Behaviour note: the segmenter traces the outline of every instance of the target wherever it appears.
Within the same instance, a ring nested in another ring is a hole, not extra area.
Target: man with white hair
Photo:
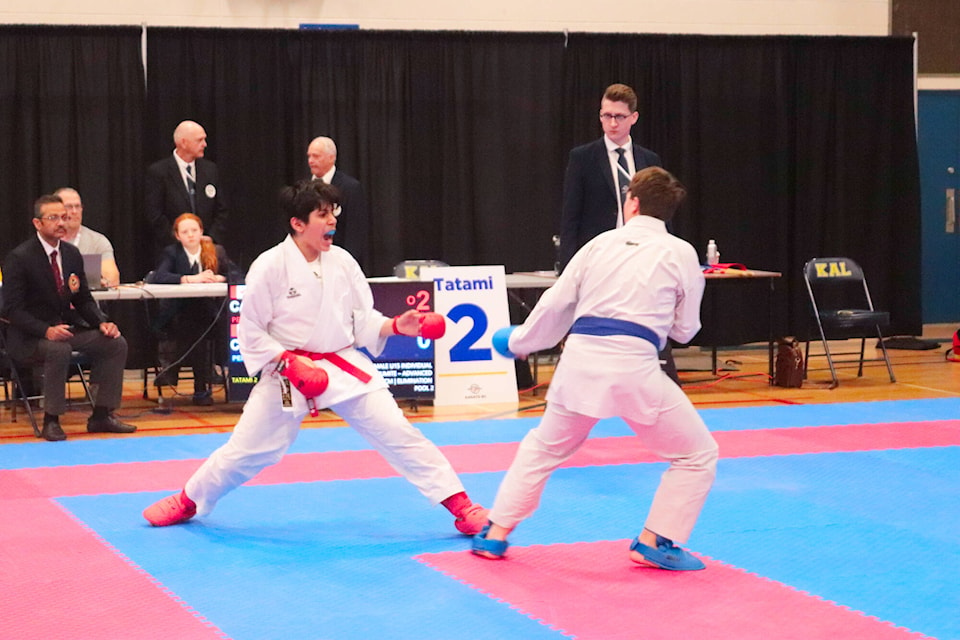
[[[337,187],[341,193],[341,213],[338,219],[335,241],[349,252],[368,274],[372,268],[370,261],[369,234],[369,216],[365,194],[359,181],[336,167],[337,149],[335,142],[329,137],[321,136],[312,140],[308,147],[307,158],[312,180],[319,180]]]
[[[53,193],[60,197],[66,211],[66,216],[64,220],[66,228],[66,234],[62,239],[77,247],[81,254],[99,254],[101,258],[101,280],[103,285],[109,287],[118,285],[120,281],[120,276],[112,244],[106,236],[82,224],[83,220],[83,207],[80,194],[74,189],[70,187],[61,187]]]
[[[208,138],[203,127],[194,121],[185,120],[176,127],[173,136],[175,148],[171,155],[151,165],[147,170],[145,187],[146,195],[146,214],[153,231],[156,254],[173,241],[172,228],[174,220],[181,214],[187,212],[196,214],[202,220],[205,233],[219,244],[224,244],[224,235],[228,211],[223,195],[216,164],[204,158]]]

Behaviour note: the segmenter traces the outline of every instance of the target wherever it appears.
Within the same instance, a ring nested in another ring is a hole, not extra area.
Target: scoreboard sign
[[[509,325],[505,272],[503,266],[459,266],[421,268],[420,279],[433,284],[434,310],[447,318],[447,329],[444,337],[436,341],[435,357],[436,367],[436,405],[461,405],[495,403],[514,403],[518,402],[515,362],[498,354],[492,347],[492,335],[496,330]]]
[[[435,389],[434,341],[418,337],[392,336],[387,340],[385,349],[379,356],[371,359],[390,387],[391,392],[396,398],[423,399],[434,398]],[[374,299],[374,308],[388,317],[399,315],[412,308],[422,312],[433,311],[433,283],[407,280],[370,283]]]

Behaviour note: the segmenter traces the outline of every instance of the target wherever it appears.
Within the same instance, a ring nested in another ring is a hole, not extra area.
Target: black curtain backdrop
[[[403,259],[437,259],[453,264],[506,264],[509,270],[552,267],[557,198],[556,176],[562,176],[564,151],[558,138],[559,113],[548,96],[559,96],[563,38],[554,34],[518,34],[507,37],[499,33],[267,31],[159,28],[148,32],[148,148],[157,159],[171,152],[173,127],[183,119],[195,119],[206,128],[210,142],[206,156],[218,163],[235,221],[227,249],[245,265],[281,238],[287,223],[277,221],[276,193],[281,186],[309,176],[305,149],[312,138],[325,134],[338,144],[338,168],[362,180],[370,203],[372,262],[365,266],[369,275],[386,275]]]
[[[112,237],[128,280],[152,267],[146,251],[136,252],[143,236],[141,182],[146,165],[172,152],[172,130],[181,119],[197,119],[209,133],[207,156],[219,164],[232,222],[226,249],[244,266],[284,236],[275,201],[279,187],[307,176],[306,145],[316,135],[328,135],[339,143],[338,167],[360,179],[369,195],[373,256],[368,275],[386,275],[402,259],[438,259],[453,264],[504,264],[508,271],[552,268],[555,256],[550,237],[557,232],[563,173],[569,148],[599,138],[598,106],[603,89],[612,82],[628,83],[638,91],[640,119],[633,139],[659,153],[666,167],[687,183],[691,196],[675,223],[675,231],[703,252],[708,238],[716,238],[724,260],[785,273],[777,293],[776,334],[805,334],[808,306],[800,268],[811,256],[848,255],[864,266],[877,304],[892,310],[894,334],[920,334],[920,211],[913,101],[913,44],[910,38],[668,36],[636,34],[313,31],[162,28],[148,29],[146,108],[139,66],[139,29],[0,28],[1,122],[11,146],[0,190],[6,198],[7,229],[26,237],[30,202],[40,193],[70,182],[83,193],[88,223]],[[766,337],[763,292],[745,287],[731,298],[705,304],[705,326],[713,309],[730,312],[729,344]],[[84,38],[123,50],[89,62],[79,52]],[[58,107],[45,106],[41,86],[56,85]],[[94,85],[107,92],[93,108],[81,104]],[[70,64],[51,62],[52,52],[71,49]],[[76,68],[92,64],[91,78],[78,81]],[[15,242],[5,233],[4,252]]]
[[[915,335],[921,333],[919,177],[913,99],[913,42],[912,38],[647,36],[572,34],[565,57],[565,124],[579,143],[598,135],[596,96],[611,82],[622,81],[638,91],[640,118],[632,133],[635,140],[659,153],[666,168],[679,177],[690,190],[689,200],[674,222],[674,232],[691,242],[703,255],[708,239],[717,239],[722,260],[784,273],[774,304],[776,333],[808,334],[809,303],[801,266],[812,257],[848,256],[858,261],[866,272],[876,304],[892,312],[892,333]],[[761,339],[766,336],[765,289],[728,287],[718,302],[709,286],[704,306],[704,331],[696,342],[714,342],[710,327],[724,325],[730,344]]]
[[[132,279],[136,250],[135,239],[140,231],[141,174],[144,91],[140,28],[136,27],[68,27],[0,26],[0,137],[4,142],[0,190],[4,232],[0,238],[0,255],[4,256],[15,246],[35,232],[31,222],[33,201],[40,195],[68,185],[80,191],[84,205],[84,224],[110,234],[123,276]]]
[[[139,249],[142,236],[142,134],[144,130],[144,72],[141,51],[142,30],[138,27],[0,26],[0,137],[3,141],[3,169],[0,173],[1,228],[0,255],[5,258],[11,249],[36,232],[31,222],[33,203],[38,196],[68,185],[77,189],[83,199],[85,225],[109,235],[124,282],[135,281],[142,275]],[[148,338],[140,308],[124,303],[110,303],[103,308],[121,328],[130,345],[129,367],[139,366],[143,342]]]

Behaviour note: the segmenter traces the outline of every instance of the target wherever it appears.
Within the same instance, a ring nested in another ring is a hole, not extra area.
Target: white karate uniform
[[[705,282],[694,247],[667,232],[664,221],[638,214],[621,228],[598,235],[576,254],[553,287],[546,291],[525,322],[511,334],[509,346],[512,353],[524,355],[556,345],[579,317],[595,317],[627,321],[653,329],[659,340],[658,347],[643,338],[625,335],[599,336],[570,333],[547,394],[548,405],[540,424],[525,436],[497,495],[489,517],[494,523],[511,529],[535,511],[549,475],[579,448],[598,419],[620,415],[640,438],[646,448],[672,463],[663,475],[644,526],[652,531],[680,543],[687,541],[715,477],[718,446],[684,392],[661,370],[658,355],[668,336],[683,344],[690,341],[700,329],[699,311]]]
[[[464,489],[457,475],[441,451],[406,419],[372,361],[354,347],[364,347],[374,355],[381,353],[387,338],[379,335],[386,318],[373,308],[373,296],[361,269],[349,253],[336,245],[321,254],[319,278],[290,236],[255,259],[247,275],[238,328],[239,347],[248,371],[262,373],[228,442],[214,452],[186,483],[185,492],[197,505],[199,516],[209,513],[222,496],[247,481],[264,468],[279,461],[296,438],[308,409],[305,396],[292,388],[292,407],[285,411],[281,399],[281,382],[272,361],[285,350],[301,349],[317,353],[335,353],[372,377],[365,383],[323,358],[314,362],[329,374],[329,388],[315,399],[317,407],[329,407],[357,431],[401,474],[435,505]]]

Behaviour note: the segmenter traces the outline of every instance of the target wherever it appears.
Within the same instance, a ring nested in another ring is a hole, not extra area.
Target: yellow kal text
[[[847,268],[846,263],[842,261],[840,262],[818,263],[816,265],[816,274],[818,278],[829,277],[848,277],[854,275]]]

